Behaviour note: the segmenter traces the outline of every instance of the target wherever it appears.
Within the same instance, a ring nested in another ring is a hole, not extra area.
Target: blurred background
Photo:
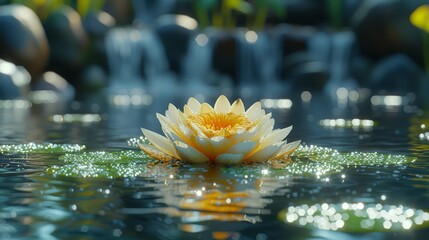
[[[362,95],[405,96],[426,106],[429,99],[425,95],[429,85],[429,6],[426,1],[416,0],[172,0],[1,0],[0,5],[0,100],[23,99],[34,103],[78,100],[101,101],[106,99],[111,103],[119,105],[133,105],[150,104],[152,100],[164,95],[184,95],[202,98],[220,93],[245,99],[250,97],[279,99],[299,96],[304,100],[317,93],[355,99]],[[378,101],[396,101],[395,98],[379,98]]]

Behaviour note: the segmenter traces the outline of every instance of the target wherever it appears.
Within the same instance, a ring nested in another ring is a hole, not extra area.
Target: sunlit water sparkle
[[[309,100],[306,93],[303,99],[295,100],[288,111],[270,107],[278,127],[294,124],[290,139],[303,139],[303,146],[292,159],[293,164],[278,167],[265,165],[233,166],[198,166],[176,163],[166,165],[154,163],[137,149],[136,143],[147,141],[141,137],[140,126],[160,131],[154,114],[166,106],[150,105],[139,109],[109,106],[97,113],[102,119],[85,124],[77,120],[62,122],[49,121],[54,114],[41,111],[31,111],[27,108],[1,108],[0,129],[4,134],[0,138],[1,149],[0,164],[0,239],[75,239],[79,238],[94,239],[230,239],[278,239],[284,236],[309,239],[318,237],[350,239],[374,237],[378,239],[422,239],[427,236],[426,213],[429,208],[427,197],[429,192],[427,164],[429,144],[418,136],[427,131],[429,120],[425,115],[416,115],[399,111],[379,114],[383,110],[361,109],[358,114],[320,111],[316,94],[311,94],[311,100],[300,106],[300,101]],[[324,119],[369,119],[376,123],[370,130],[341,127],[323,127],[318,122]],[[353,213],[362,210],[357,229],[345,231],[348,224],[343,212]],[[334,222],[329,231],[313,225],[316,213]],[[284,211],[293,208],[298,218],[292,222],[286,221],[287,215]],[[313,219],[299,209],[315,207]],[[85,114],[92,112],[84,108]]]

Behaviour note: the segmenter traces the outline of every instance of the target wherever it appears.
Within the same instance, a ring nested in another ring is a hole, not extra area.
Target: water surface
[[[425,112],[411,106],[372,106],[369,100],[361,103],[341,103],[314,95],[311,101],[303,101],[299,98],[293,99],[291,108],[267,108],[276,120],[276,127],[295,126],[289,137],[290,141],[301,139],[305,144],[332,148],[345,153],[354,151],[404,155],[418,157],[414,163],[399,165],[346,167],[341,172],[319,177],[286,174],[282,175],[265,172],[263,167],[246,167],[239,171],[226,167],[212,167],[187,165],[146,167],[144,163],[135,165],[141,171],[134,176],[120,177],[76,177],[51,174],[47,168],[66,164],[58,158],[65,153],[0,153],[0,239],[7,239],[349,239],[422,239],[429,233],[428,229],[344,232],[313,228],[305,224],[297,224],[286,221],[278,215],[292,206],[353,203],[392,205],[427,211],[429,207],[428,163],[429,141],[419,136],[428,131],[429,119]],[[106,104],[77,102],[63,106],[35,105],[28,107],[0,108],[0,144],[21,144],[30,142],[86,145],[86,151],[101,151],[110,152],[135,149],[127,144],[128,139],[140,136],[140,127],[161,131],[155,116],[156,112],[164,113],[170,100],[180,106],[185,102],[187,98],[153,98],[152,104],[139,106],[117,106]],[[369,127],[355,126],[329,126],[321,124],[322,119],[371,119],[375,124]],[[96,121],[54,121],[53,116],[67,113],[97,113],[101,118]],[[245,100],[246,107],[250,106],[251,100]]]

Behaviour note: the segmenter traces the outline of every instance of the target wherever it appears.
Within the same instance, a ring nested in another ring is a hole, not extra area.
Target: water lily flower
[[[142,150],[154,158],[165,161],[176,159],[192,163],[231,164],[263,162],[273,159],[287,159],[299,145],[300,141],[288,143],[285,139],[292,129],[292,126],[286,128],[273,130],[275,122],[270,113],[266,114],[262,108],[260,102],[256,102],[246,110],[241,99],[237,99],[232,105],[225,96],[221,95],[216,101],[213,107],[207,103],[201,103],[194,98],[190,98],[183,108],[183,112],[177,109],[174,105],[170,104],[164,115],[157,113],[157,118],[161,124],[165,137],[152,131],[142,128],[142,132],[151,144],[138,144]]]

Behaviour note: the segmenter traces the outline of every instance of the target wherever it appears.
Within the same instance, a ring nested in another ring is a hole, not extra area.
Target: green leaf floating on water
[[[365,204],[361,202],[357,203],[345,203],[339,204],[329,204],[325,203],[310,205],[305,204],[298,206],[291,206],[279,213],[279,218],[286,223],[315,229],[340,231],[357,233],[374,232],[388,232],[420,229],[429,227],[429,213],[426,211],[412,208],[401,205],[385,205],[378,203]]]
[[[361,152],[341,153],[334,149],[323,147],[315,146],[309,145],[311,146],[302,146],[295,151],[293,155],[294,155],[296,162],[300,162],[306,160],[314,162],[328,162],[335,165],[356,166],[363,165],[372,166],[395,165],[400,165],[416,161],[416,158],[402,155],[394,155],[375,153],[377,152],[369,153]]]
[[[152,159],[146,154],[140,151],[136,151],[128,150],[129,151],[109,152],[103,151],[89,152],[66,154],[59,157],[59,161],[60,160],[66,163],[81,164],[93,164],[102,165],[119,163],[142,162],[146,162]]]
[[[255,178],[267,177],[282,178],[289,176],[301,176],[318,177],[343,171],[346,166],[353,166],[368,165],[372,166],[399,165],[414,162],[415,158],[399,155],[391,155],[375,153],[363,153],[359,152],[345,153],[341,153],[334,149],[316,146],[301,146],[294,154],[291,162],[284,164],[280,168],[275,168],[268,164],[260,165],[247,165],[231,166],[222,168],[223,172],[238,178],[246,177]],[[59,157],[66,165],[53,167],[47,170],[57,175],[92,177],[117,177],[136,176],[147,172],[148,165],[158,162],[141,151],[127,150],[129,151],[111,152],[101,151],[95,152],[69,153]],[[138,138],[128,140],[128,144],[132,146],[146,139]],[[166,172],[174,168],[170,165],[164,166]],[[163,171],[159,169],[156,171]]]
[[[394,155],[375,153],[354,152],[348,153],[341,153],[334,149],[317,146],[301,146],[293,153],[292,161],[277,168],[273,168],[263,165],[237,166],[232,166],[224,169],[224,171],[234,175],[237,177],[243,177],[243,176],[260,178],[261,177],[272,177],[276,178],[290,176],[313,176],[320,177],[326,175],[342,172],[345,167],[356,166],[376,166],[397,165],[401,165],[414,162],[417,158],[401,155]]]
[[[65,165],[51,167],[47,171],[55,175],[82,177],[133,177],[148,172],[147,164],[154,161],[144,153],[140,151],[136,151],[128,150],[129,151],[111,152],[100,151],[94,152],[89,152],[66,154],[59,157],[59,160],[64,161]]]
[[[147,173],[148,170],[145,165],[137,162],[131,162],[127,163],[117,163],[104,165],[94,164],[89,163],[87,164],[79,163],[81,164],[69,164],[58,166],[54,166],[47,169],[47,172],[52,174],[55,176],[81,177],[88,177],[95,178],[100,177],[105,178],[128,177],[133,177]]]
[[[43,143],[27,143],[25,144],[4,145],[0,145],[0,153],[24,154],[39,153],[70,153],[82,151],[87,148],[83,145],[75,144],[65,144]]]

